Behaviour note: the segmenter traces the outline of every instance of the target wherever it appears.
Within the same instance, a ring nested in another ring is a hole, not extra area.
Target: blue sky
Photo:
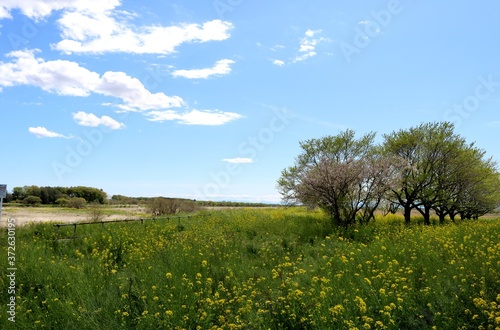
[[[500,38],[500,2],[491,0],[442,2],[428,1],[286,1],[211,0],[204,1],[36,0],[16,1],[0,0],[0,132],[3,138],[0,168],[0,182],[12,187],[25,185],[54,186],[91,186],[101,188],[110,195],[187,197],[202,200],[233,200],[277,202],[281,198],[275,187],[282,169],[291,165],[300,151],[299,141],[335,134],[349,128],[361,134],[375,130],[379,142],[383,134],[425,122],[447,120],[456,123],[456,132],[486,151],[488,156],[500,161]]]

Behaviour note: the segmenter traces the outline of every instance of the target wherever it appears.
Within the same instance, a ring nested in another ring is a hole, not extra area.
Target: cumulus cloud
[[[215,75],[219,76],[221,75],[230,74],[231,70],[230,64],[236,63],[232,60],[227,59],[223,59],[216,62],[212,68],[195,69],[187,70],[176,70],[171,73],[175,77],[182,77],[190,79],[205,79]]]
[[[73,114],[73,118],[77,123],[78,125],[92,127],[97,127],[101,125],[109,128],[113,130],[117,130],[125,127],[125,125],[119,122],[108,116],[104,116],[100,117],[100,118],[92,113],[86,113],[82,111]]]
[[[39,126],[37,127],[29,127],[28,130],[31,134],[33,134],[38,138],[71,138],[61,134],[51,131],[44,127]]]
[[[82,67],[78,63],[62,60],[49,61],[47,62],[40,58],[35,58],[35,53],[39,50],[24,50],[11,52],[5,55],[14,59],[9,63],[0,62],[0,86],[6,87],[16,85],[31,85],[39,87],[45,91],[62,95],[83,96],[89,95],[91,90],[95,88],[99,81],[99,74],[90,71]]]
[[[191,125],[206,125],[211,126],[222,125],[242,117],[242,115],[231,112],[224,112],[217,110],[198,110],[194,109],[190,111],[182,113],[170,110],[162,111],[152,111],[147,113],[146,116],[148,116],[150,121],[155,121],[159,122],[168,121],[175,121],[180,124]]]
[[[255,161],[251,158],[225,158],[221,161],[232,163],[242,164],[245,163],[252,163]]]
[[[130,26],[125,22],[119,22],[113,17],[108,14],[88,15],[84,13],[72,12],[64,15],[59,21],[63,34],[64,39],[53,46],[54,49],[69,53],[89,53],[122,52],[141,54],[167,54],[175,52],[176,47],[184,43],[196,42],[220,41],[229,38],[229,31],[232,27],[231,23],[219,20],[214,20],[199,24],[182,24],[178,26],[151,26],[136,28]]]
[[[181,107],[185,102],[178,96],[168,96],[161,92],[155,93],[148,91],[140,81],[122,72],[107,71],[101,76],[97,73],[80,66],[78,63],[65,60],[46,61],[34,55],[37,50],[10,51],[6,56],[14,59],[9,63],[0,62],[0,88],[18,85],[27,85],[36,86],[47,92],[72,96],[87,96],[93,93],[109,96],[121,99],[125,103],[118,105],[122,110],[131,111],[139,111]]]
[[[129,76],[122,72],[109,72],[104,73],[99,84],[95,87],[95,92],[100,94],[117,97],[124,100],[129,110],[134,109],[142,110],[157,109],[176,107],[181,107],[184,103],[183,99],[178,96],[168,96],[163,93],[152,93],[144,87],[140,80]]]
[[[26,16],[36,20],[40,20],[48,16],[54,11],[62,11],[58,22],[62,40],[53,45],[54,49],[67,53],[90,53],[123,52],[142,54],[167,54],[175,52],[176,47],[184,43],[195,42],[222,41],[230,37],[229,31],[233,28],[232,23],[217,19],[198,24],[183,24],[168,26],[151,25],[147,26],[135,26],[130,23],[130,17],[135,15],[117,9],[122,3],[118,0],[83,1],[79,0],[25,0],[21,1],[3,1],[0,5],[0,18],[11,18],[11,11],[17,9]]]

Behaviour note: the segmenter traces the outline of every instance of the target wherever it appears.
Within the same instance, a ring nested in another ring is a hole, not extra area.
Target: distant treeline
[[[177,198],[172,198],[160,197],[167,199],[174,199],[178,201],[185,202],[192,202],[196,203],[196,205],[204,207],[263,207],[276,206],[279,204],[273,204],[250,202],[245,202],[223,201],[202,201],[193,199]],[[111,198],[110,203],[117,204],[128,204],[132,205],[143,204],[147,204],[153,199],[158,197],[131,197],[120,195],[113,195]]]
[[[90,187],[81,186],[71,187],[49,187],[51,186],[40,187],[32,184],[32,186],[16,187],[13,188],[12,193],[8,193],[4,202],[11,202],[24,203],[32,205],[37,204],[43,204],[47,205],[54,204],[58,204],[65,205],[70,199],[77,198],[83,199],[88,203],[94,203],[105,204],[108,195],[101,189]]]
[[[34,185],[29,186],[14,187],[11,193],[7,193],[4,203],[23,203],[29,205],[38,205],[36,204],[66,206],[71,204],[70,200],[80,199],[81,203],[83,198],[86,203],[92,203],[122,205],[148,205],[154,203],[153,200],[160,198],[171,202],[180,203],[183,205],[195,205],[199,207],[263,207],[276,206],[272,204],[248,202],[216,201],[199,201],[192,199],[160,197],[132,197],[121,195],[112,195],[109,200],[107,195],[102,189],[91,187],[82,186],[70,187],[57,187],[45,186],[41,187]]]
[[[279,206],[279,204],[258,203],[256,202],[241,202],[221,201],[197,201],[197,202],[200,206],[213,207],[262,207]]]

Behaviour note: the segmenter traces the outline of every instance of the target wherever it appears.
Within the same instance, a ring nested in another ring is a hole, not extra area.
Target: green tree
[[[15,200],[20,201],[24,200],[27,196],[25,187],[14,187],[13,189],[13,193],[12,193],[14,201]]]
[[[26,195],[31,196],[36,196],[41,198],[41,188],[35,185],[31,185],[33,186],[27,186],[23,187],[25,188]]]
[[[474,215],[491,209],[495,203],[495,192],[499,190],[495,183],[496,174],[495,166],[489,162],[483,160],[484,153],[470,145],[467,145],[465,139],[454,133],[454,125],[448,122],[423,123],[416,127],[391,133],[384,136],[384,153],[404,160],[406,166],[401,169],[401,183],[388,195],[390,203],[401,206],[404,211],[405,222],[410,224],[411,212],[414,208],[422,214],[425,224],[430,224],[431,210],[434,210],[442,223],[447,214],[453,219],[456,214],[470,211]]]
[[[404,210],[405,223],[409,224],[411,220],[411,212],[418,200],[420,192],[426,184],[424,171],[426,167],[422,165],[425,161],[422,149],[422,141],[425,135],[425,127],[421,126],[418,128],[411,128],[407,130],[401,130],[384,136],[385,140],[384,145],[384,154],[397,157],[404,160],[406,166],[402,167],[401,172],[401,183],[394,189],[392,189],[388,197],[392,204],[400,205]]]
[[[457,211],[462,219],[476,219],[481,216],[493,211],[500,206],[500,176],[496,168],[496,163],[489,159],[478,158],[472,159],[459,181],[460,191],[457,202]],[[475,153],[481,153],[480,150]]]
[[[54,187],[46,186],[40,188],[40,196],[42,200],[42,204],[55,204],[57,199],[67,197],[67,188],[61,187]]]
[[[80,186],[75,187],[71,187],[67,189],[68,197],[77,197],[84,198],[88,203],[92,203],[96,202],[97,203],[104,204],[107,197],[107,194],[101,189],[94,188],[90,187]]]

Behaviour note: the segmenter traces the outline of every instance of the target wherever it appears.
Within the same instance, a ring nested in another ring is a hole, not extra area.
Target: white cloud
[[[82,0],[34,0],[12,1],[7,0],[0,3],[0,19],[5,18],[13,18],[10,14],[11,11],[17,9],[22,12],[23,15],[36,20],[40,20],[50,15],[54,11],[63,10],[67,10],[85,12],[103,12],[111,10],[120,5],[120,0],[80,1]]]
[[[208,21],[203,24],[187,24],[166,27],[160,26],[134,27],[128,26],[126,22],[119,22],[108,14],[89,15],[73,12],[64,15],[59,21],[65,39],[53,45],[54,49],[69,53],[89,53],[124,52],[142,54],[167,54],[175,52],[176,47],[186,42],[197,42],[220,41],[229,38],[229,31],[232,27],[231,23],[219,20]]]
[[[185,70],[176,70],[171,73],[175,77],[182,77],[190,79],[205,79],[211,76],[216,75],[221,75],[230,74],[231,70],[230,64],[236,63],[232,60],[227,59],[223,59],[216,62],[212,68],[197,69]]]
[[[317,55],[316,48],[321,42],[329,41],[329,38],[319,37],[317,36],[323,31],[319,30],[314,30],[308,29],[300,40],[298,54],[291,58],[288,63],[295,63],[300,62]],[[273,65],[282,66],[287,64],[287,62],[277,59],[272,60]],[[277,45],[270,49],[276,52],[279,48],[283,48],[285,46]]]
[[[240,164],[247,163],[252,163],[255,161],[251,158],[224,158],[226,159],[222,159],[222,161],[232,163],[236,163]]]
[[[104,73],[99,84],[95,87],[95,92],[101,94],[120,98],[125,101],[127,106],[133,108],[141,110],[169,108],[182,106],[184,102],[181,97],[175,96],[171,97],[166,95],[163,93],[155,93],[153,94],[145,88],[141,82],[136,78],[131,77],[122,72],[113,72],[109,71]]]
[[[77,123],[78,125],[92,127],[96,127],[101,125],[109,128],[113,130],[117,130],[125,127],[124,123],[120,123],[112,118],[108,116],[97,117],[97,116],[91,113],[86,113],[82,111],[73,114],[73,118]]]
[[[152,111],[147,113],[146,116],[150,117],[149,120],[161,122],[166,121],[175,121],[180,124],[191,125],[207,125],[211,126],[222,125],[242,117],[242,115],[231,112],[224,112],[216,110],[198,110],[194,109],[190,111],[182,113],[170,110],[162,111]]]
[[[184,24],[169,26],[152,25],[148,26],[135,26],[129,22],[130,17],[135,15],[117,9],[121,4],[121,0],[105,0],[93,1],[71,0],[24,0],[20,1],[4,1],[0,5],[0,18],[12,18],[10,11],[17,9],[30,18],[40,20],[48,16],[54,11],[62,11],[58,22],[61,32],[62,40],[53,45],[54,49],[68,53],[93,53],[116,52],[167,54],[174,52],[176,47],[187,42],[197,42],[220,41],[229,38],[229,30],[233,27],[231,23],[217,19],[200,24]]]
[[[93,93],[110,96],[120,99],[125,102],[118,107],[125,111],[139,111],[163,109],[182,106],[185,102],[178,96],[168,96],[161,92],[155,93],[148,91],[140,81],[122,72],[105,72],[102,76],[85,68],[81,67],[78,63],[64,60],[45,61],[41,58],[35,58],[35,50],[25,50],[9,52],[6,56],[14,59],[8,63],[0,62],[0,88],[18,85],[27,85],[36,86],[47,92],[72,96],[87,96]]]
[[[50,61],[46,62],[40,58],[35,58],[34,54],[37,50],[10,51],[6,56],[15,59],[9,63],[0,62],[0,86],[6,87],[16,85],[31,85],[39,87],[45,91],[62,95],[83,96],[87,96],[99,81],[99,75],[84,68],[79,66],[77,63],[63,60]]]
[[[305,33],[305,36],[301,39],[300,44],[299,51],[300,55],[298,55],[293,59],[293,63],[306,60],[306,59],[317,55],[315,50],[317,45],[322,42],[328,39],[320,37],[319,38],[315,37],[317,34],[321,33],[321,30],[312,30],[308,29]]]
[[[50,131],[44,127],[39,126],[37,127],[29,127],[28,131],[33,134],[38,138],[70,138],[55,132]]]
[[[278,65],[276,66],[281,66],[285,65],[285,62],[281,60],[275,59],[274,61],[273,59],[273,64]]]

